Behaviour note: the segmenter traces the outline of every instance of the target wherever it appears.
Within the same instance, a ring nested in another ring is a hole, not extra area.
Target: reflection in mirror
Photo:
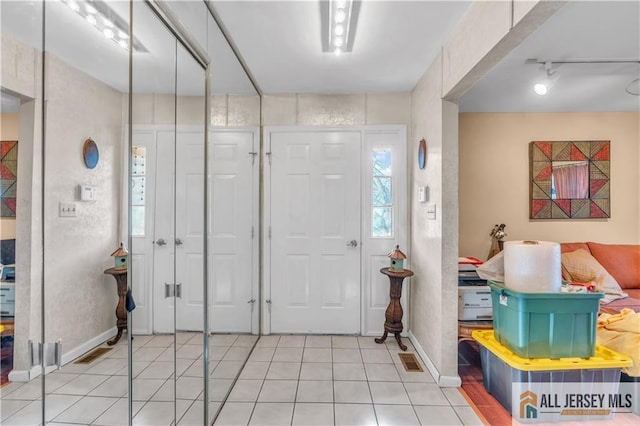
[[[535,219],[600,218],[610,217],[610,141],[535,141],[530,143],[530,218]]]
[[[588,198],[589,182],[589,161],[552,161],[552,174],[551,199],[584,199]]]
[[[143,406],[138,412],[133,408],[134,422],[146,422],[150,424],[169,424],[179,418],[179,408],[176,403],[176,348],[185,342],[176,340],[175,330],[176,298],[175,251],[175,218],[176,82],[177,40],[145,2],[134,2],[132,14],[135,36],[150,53],[133,52],[132,63],[131,134],[130,182],[131,226],[131,251],[130,284],[137,308],[132,312],[132,391],[133,407]]]
[[[45,64],[44,87],[47,101],[44,140],[44,269],[45,283],[44,308],[45,352],[49,348],[60,355],[61,369],[57,372],[45,353],[45,406],[50,407],[62,400],[72,408],[59,410],[46,409],[46,421],[60,422],[91,423],[116,404],[122,411],[121,420],[125,420],[128,392],[127,343],[125,338],[114,344],[126,326],[126,312],[123,304],[127,286],[126,270],[121,269],[110,255],[120,246],[122,155],[124,147],[123,101],[128,95],[128,51],[113,39],[128,37],[129,13],[125,4],[118,11],[107,5],[94,12],[89,2],[67,3],[56,1],[45,1]],[[82,156],[83,143],[89,138],[96,142],[97,162],[94,168],[87,167]],[[87,14],[103,20],[107,17],[112,20],[112,39],[86,19]],[[61,350],[51,348],[54,342],[61,342]]]
[[[210,423],[217,416],[232,387],[257,340],[259,329],[260,297],[258,287],[258,244],[259,226],[257,217],[259,194],[258,176],[260,164],[260,98],[211,15],[207,17],[208,53],[212,60],[210,79],[210,122],[208,156],[208,213],[209,327],[211,334],[209,341],[210,373],[208,391]]]
[[[205,384],[204,376],[204,292],[204,209],[205,183],[204,179],[205,115],[205,69],[179,43],[177,53],[176,99],[176,114],[175,187],[175,279],[176,286],[175,299],[176,358],[176,397],[178,401],[191,402],[187,407],[177,406],[178,424],[201,424],[204,420],[204,405],[201,399]]]
[[[3,298],[1,318],[0,393],[2,406],[0,423],[36,424],[43,422],[43,376],[37,374],[39,367],[36,362],[32,370],[32,361],[29,356],[29,342],[42,342],[41,316],[43,283],[41,210],[42,188],[42,68],[43,2],[10,2],[2,1],[0,5],[0,39],[1,63],[0,82],[1,100],[0,135],[2,142],[2,207],[0,211],[0,285],[3,294],[14,294],[12,298]]]

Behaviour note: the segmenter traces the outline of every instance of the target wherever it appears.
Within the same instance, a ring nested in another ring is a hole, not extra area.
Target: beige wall
[[[212,95],[210,99],[210,126],[260,126],[260,98],[256,95]],[[137,125],[172,124],[176,121],[175,112],[175,96],[164,94],[133,94],[133,122]],[[204,117],[204,102],[203,97],[191,96],[178,96],[177,101],[178,114],[177,119],[180,125],[202,125]],[[125,120],[128,106],[128,95],[123,93],[123,100]]]
[[[416,274],[412,280],[410,328],[415,340],[431,361],[429,368],[440,386],[460,386],[457,367],[457,276],[459,204],[458,191],[458,111],[455,102],[470,87],[558,9],[563,2],[541,2],[531,1],[517,7],[511,2],[477,1],[472,5],[443,45],[442,52],[429,67],[412,93],[412,132],[408,151],[415,152],[417,141],[425,136],[428,147],[427,170],[418,170],[412,165],[413,181],[410,190],[412,224],[411,237],[411,266]],[[426,220],[426,204],[417,202],[418,185],[430,187],[431,202],[436,204],[436,220]]]
[[[122,94],[54,57],[47,56],[47,106],[45,148],[46,169],[45,182],[45,278],[46,298],[45,321],[48,341],[62,339],[64,353],[107,331],[115,326],[114,310],[117,300],[115,280],[102,272],[114,264],[110,254],[119,244],[119,234],[121,163],[123,145]],[[99,163],[93,170],[84,165],[82,154],[83,143],[90,136],[99,148]],[[78,184],[89,184],[95,187],[98,200],[90,202],[79,201]],[[78,209],[77,217],[67,218],[58,217],[58,202],[75,203]]]
[[[2,113],[0,117],[0,139],[4,141],[19,140],[19,133],[18,129],[19,125],[19,113]],[[15,239],[16,235],[16,218],[8,218],[2,217],[0,220],[0,239]]]
[[[27,340],[41,341],[41,264],[42,225],[44,229],[45,253],[46,341],[51,342],[62,338],[64,355],[79,345],[115,327],[114,311],[117,298],[114,279],[102,272],[113,264],[110,254],[118,245],[120,165],[122,154],[122,94],[53,57],[47,56],[47,120],[45,146],[46,170],[44,191],[45,217],[41,216],[42,185],[41,168],[42,161],[41,120],[41,53],[6,35],[2,35],[2,86],[21,96],[22,102],[19,120],[20,145],[19,150],[19,178],[16,230],[16,323],[14,353],[14,372],[22,379],[28,379]],[[96,169],[86,169],[82,157],[82,144],[87,137],[92,137],[99,146],[100,161]],[[98,199],[95,203],[78,201],[77,185],[85,182],[96,187]],[[79,214],[74,218],[58,218],[58,202],[76,202]]]
[[[562,242],[583,241],[636,244],[640,243],[640,202],[639,198],[640,176],[639,167],[640,113],[544,113],[460,114],[460,255],[486,258],[490,247],[489,233],[495,223],[506,223],[507,240],[537,239]],[[607,219],[557,220],[529,220],[529,172],[528,143],[536,140],[611,140],[611,217]]]
[[[411,116],[411,93],[390,93],[388,94],[345,94],[339,95],[301,94],[264,95],[262,113],[264,126],[311,126],[316,125],[331,126],[354,125],[410,124]]]

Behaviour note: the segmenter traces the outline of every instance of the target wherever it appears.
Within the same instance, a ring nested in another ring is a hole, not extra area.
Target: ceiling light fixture
[[[117,45],[126,50],[129,50],[129,24],[123,19],[105,2],[101,0],[60,0],[64,3],[72,10],[83,18],[87,22],[103,34],[103,36],[114,41]],[[149,52],[134,36],[131,42],[134,52]]]
[[[360,0],[323,0],[320,2],[321,10],[322,34],[322,48],[323,52],[332,52],[338,55],[344,52],[351,52],[355,33],[357,18],[360,6]]]

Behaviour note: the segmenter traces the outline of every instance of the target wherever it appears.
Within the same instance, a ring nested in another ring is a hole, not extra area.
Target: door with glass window
[[[377,334],[383,330],[384,312],[389,302],[389,281],[378,271],[388,265],[388,254],[397,243],[407,250],[406,165],[404,129],[400,126],[368,127],[362,128],[338,129],[266,128],[265,210],[265,332],[292,333]]]

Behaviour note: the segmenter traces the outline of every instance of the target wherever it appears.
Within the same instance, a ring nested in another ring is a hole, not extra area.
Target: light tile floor
[[[401,352],[393,338],[382,344],[376,344],[373,337],[329,336],[263,336],[258,342],[215,422],[216,425],[460,425],[482,425],[481,421],[457,389],[440,389],[423,366],[424,372],[406,372],[397,353]],[[409,352],[416,353],[411,343],[405,340]]]
[[[440,389],[428,372],[410,373],[405,371],[398,356],[400,352],[394,338],[379,346],[371,337],[341,336],[262,336],[252,351],[256,336],[216,335],[210,340],[210,414],[216,413],[228,394],[215,425],[383,425],[482,424],[457,389]],[[197,333],[177,333],[176,338],[175,365],[178,379],[174,381],[173,336],[135,336],[134,341],[133,425],[170,425],[174,417],[174,389],[176,398],[175,415],[179,425],[202,425],[203,393],[202,335]],[[126,340],[122,339],[111,351],[90,364],[67,364],[60,370],[46,376],[46,417],[49,424],[127,425],[127,359]],[[1,425],[38,425],[41,407],[40,379],[25,384],[12,383],[1,389]],[[411,353],[416,351],[405,339]],[[251,352],[249,358],[241,372],[244,361]],[[239,377],[232,389],[233,382],[239,372]]]
[[[174,358],[173,335],[135,336],[133,343],[133,425],[173,425],[174,413],[174,404],[170,402],[176,399],[175,416],[179,425],[203,425],[203,388],[202,333],[181,333],[175,335],[176,347]],[[128,408],[127,403],[128,379],[126,334],[109,352],[89,364],[68,363],[60,370],[48,374],[45,379],[46,399],[46,417],[48,424],[70,424],[116,426],[127,425]],[[215,414],[225,398],[258,336],[216,335],[210,339],[210,363],[211,380],[209,410],[211,415]],[[0,390],[0,425],[38,425],[41,417],[41,377],[26,383],[11,383]],[[174,387],[174,361],[177,374]]]

